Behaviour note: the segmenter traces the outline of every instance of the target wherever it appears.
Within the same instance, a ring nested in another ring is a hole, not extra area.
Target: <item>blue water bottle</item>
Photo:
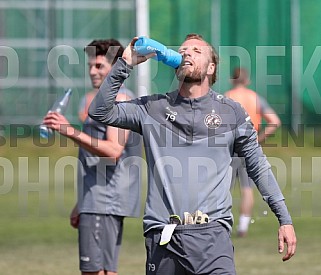
[[[69,88],[61,98],[58,98],[48,112],[57,112],[63,114],[66,110],[71,96],[72,90]],[[53,130],[45,125],[40,125],[39,130],[40,128],[40,136],[43,138],[48,138],[53,134]]]
[[[173,50],[168,48],[162,44],[152,39],[142,36],[138,38],[138,39],[135,43],[134,47],[135,51],[139,53],[141,55],[146,55],[154,52],[158,55],[152,58],[158,61],[162,61],[165,64],[174,68],[178,68],[182,61],[182,55],[177,52]]]

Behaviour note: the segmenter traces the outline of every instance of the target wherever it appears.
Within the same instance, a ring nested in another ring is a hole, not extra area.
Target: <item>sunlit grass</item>
[[[78,265],[77,231],[71,228],[69,224],[69,212],[75,202],[74,172],[71,164],[62,171],[58,163],[64,157],[69,156],[68,161],[72,164],[76,158],[78,148],[68,142],[67,146],[60,147],[59,141],[48,147],[40,147],[35,145],[32,139],[22,139],[17,141],[17,146],[12,146],[8,143],[0,147],[2,158],[8,160],[13,166],[13,185],[8,191],[4,188],[8,182],[4,182],[4,169],[0,167],[0,274],[65,275],[79,274]],[[302,274],[313,275],[321,274],[321,263],[319,265],[321,236],[321,194],[321,187],[319,173],[321,166],[313,165],[312,156],[316,161],[321,155],[320,147],[315,147],[315,137],[310,132],[305,138],[301,147],[290,139],[280,147],[280,132],[268,142],[278,144],[274,147],[264,147],[265,154],[284,163],[285,167],[276,165],[273,169],[278,177],[290,211],[293,215],[298,239],[298,245],[297,254],[288,262],[283,263],[277,249],[277,238],[278,222],[256,191],[256,202],[249,234],[245,239],[236,238],[234,232],[232,236],[235,248],[235,258],[237,270],[239,275],[273,274],[277,275],[286,274]],[[119,266],[119,275],[141,275],[145,273],[145,254],[144,241],[142,230],[142,217],[136,219],[130,218],[125,220],[125,228]],[[239,190],[237,186],[232,192],[234,203],[233,211],[236,221],[238,214]],[[28,175],[27,185],[23,185],[19,180],[19,174],[27,171]],[[40,166],[40,161],[47,161],[45,168]],[[25,162],[20,162],[23,158],[29,163],[27,168]],[[48,174],[46,177],[44,171],[48,165]],[[65,180],[59,180],[62,173]],[[30,190],[33,185],[36,191]]]

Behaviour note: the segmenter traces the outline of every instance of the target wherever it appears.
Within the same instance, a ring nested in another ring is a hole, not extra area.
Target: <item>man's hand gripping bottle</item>
[[[58,98],[48,112],[57,112],[62,114],[66,111],[72,92],[73,91],[69,88],[62,97]],[[40,136],[43,138],[48,138],[53,134],[53,130],[42,124],[41,126],[40,124]]]

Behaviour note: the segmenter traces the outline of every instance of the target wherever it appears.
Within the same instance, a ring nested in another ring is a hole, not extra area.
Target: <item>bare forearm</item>
[[[275,114],[273,110],[269,110],[268,112],[263,114],[263,117],[266,122],[266,127],[260,131],[259,131],[258,135],[258,139],[259,143],[261,143],[265,141],[265,139],[273,135],[277,129],[281,126],[281,121],[277,115]]]
[[[93,100],[89,107],[88,113],[91,118],[95,120],[100,122],[109,124],[112,120],[117,120],[118,114],[118,110],[115,104],[116,97],[119,90],[124,81],[129,75],[132,68],[127,65],[123,59],[119,59],[113,67],[111,71],[106,78],[100,87],[99,91]]]
[[[261,143],[265,141],[265,139],[273,135],[279,127],[279,125],[267,125],[263,130],[258,133],[258,142]]]
[[[71,128],[66,135],[66,136],[72,140],[77,144],[86,150],[95,155],[102,157],[113,157],[118,158],[121,154],[122,151],[124,147],[122,144],[114,144],[116,143],[108,140],[103,140],[92,137],[74,128]]]

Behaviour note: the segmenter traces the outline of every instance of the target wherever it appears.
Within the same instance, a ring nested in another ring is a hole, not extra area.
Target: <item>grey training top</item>
[[[224,224],[231,230],[233,219],[231,211],[232,201],[230,190],[232,171],[230,164],[234,153],[245,158],[248,174],[253,179],[264,199],[278,218],[280,224],[292,224],[291,218],[285,205],[283,196],[271,171],[270,166],[257,141],[257,134],[249,118],[239,104],[218,94],[211,90],[204,96],[192,99],[183,97],[176,91],[162,95],[154,95],[142,97],[128,102],[114,102],[117,92],[124,81],[129,75],[132,69],[121,57],[114,66],[102,85],[97,95],[89,108],[89,114],[93,119],[107,124],[130,129],[143,135],[145,149],[148,168],[148,190],[144,218],[144,233],[151,229],[160,229],[169,223],[169,216],[173,214],[182,216],[185,211],[192,213],[198,210],[208,214],[211,221],[216,220]]]
[[[141,168],[142,152],[142,143],[140,135],[131,131],[124,150],[117,162],[114,158],[106,158],[95,156],[80,146],[79,151],[78,184],[78,203],[79,213],[86,213],[109,214],[123,216],[133,216],[138,217],[140,214]],[[83,132],[97,139],[107,140],[107,126],[93,120],[88,116],[83,126]],[[126,94],[131,97],[133,97],[131,92],[122,86],[120,93]]]

